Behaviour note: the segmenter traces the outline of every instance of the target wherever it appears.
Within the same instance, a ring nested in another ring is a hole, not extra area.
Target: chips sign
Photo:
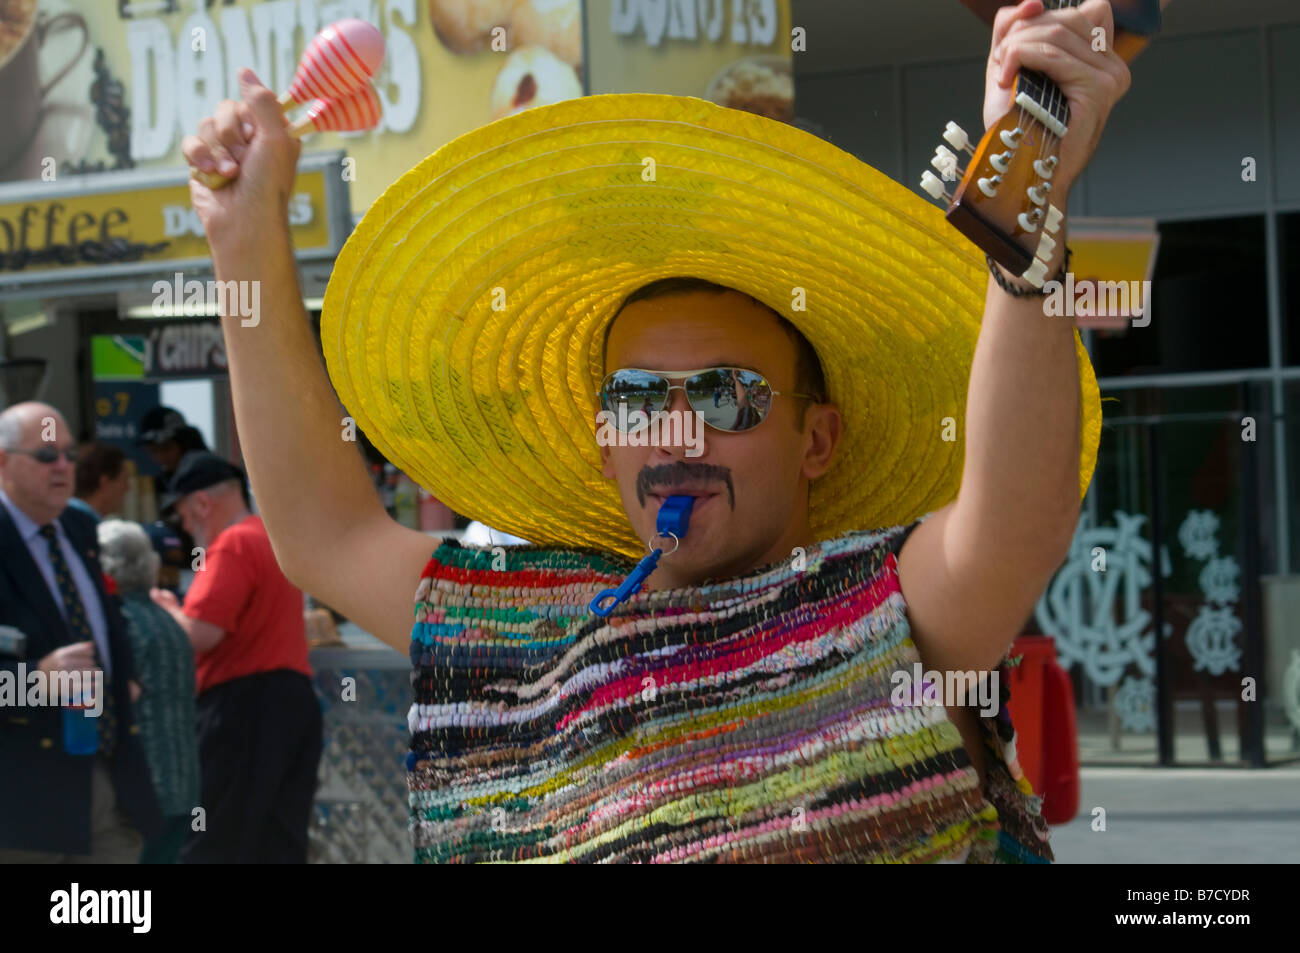
[[[217,321],[198,321],[171,324],[151,329],[145,340],[143,374],[147,379],[188,378],[207,376],[224,377],[227,372],[226,354],[221,327]]]
[[[95,381],[154,381],[174,378],[225,377],[228,370],[223,336],[219,322],[215,320],[159,322],[140,335],[97,335],[92,338],[92,376]]]

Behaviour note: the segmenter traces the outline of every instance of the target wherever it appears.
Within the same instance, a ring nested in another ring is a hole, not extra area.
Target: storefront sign
[[[586,5],[587,46],[592,92],[657,92],[694,96],[786,121],[794,120],[794,93],[791,61],[792,49],[800,42],[792,27],[789,0],[590,0]]]
[[[208,377],[224,377],[228,371],[221,327],[217,321],[200,321],[152,328],[145,340],[143,373],[145,377],[154,379]]]
[[[384,112],[379,127],[363,134],[313,134],[305,144],[306,154],[343,148],[354,161],[348,177],[357,210],[363,210],[394,180],[441,144],[512,109],[583,94],[581,0],[521,0],[515,4],[474,0],[103,0],[14,0],[20,22],[12,30],[26,52],[23,64],[0,65],[0,94],[6,89],[7,72],[23,72],[13,80],[24,96],[0,95],[0,124],[22,133],[0,144],[0,181],[59,179],[85,171],[182,166],[181,141],[226,98],[239,98],[238,72],[248,66],[277,94],[288,89],[305,46],[324,25],[352,16],[373,23],[385,37],[387,55],[374,83]],[[518,88],[527,72],[530,95],[519,102]],[[33,84],[38,64],[41,77],[50,77],[42,90]]]
[[[116,278],[140,283],[140,276],[156,274],[169,278],[189,268],[210,268],[210,252],[199,220],[191,207],[187,172],[183,168],[157,171],[89,175],[51,183],[24,183],[0,186],[0,291],[33,295],[56,281],[59,293],[68,293],[68,282],[92,280],[100,287]],[[342,154],[315,157],[301,165],[290,202],[290,223],[296,251],[301,259],[333,258],[350,228],[346,189],[337,176]]]
[[[220,323],[214,320],[151,323],[148,332],[138,335],[97,335],[92,340],[93,377],[97,380],[163,380],[177,378],[225,377],[227,373],[227,360]]]
[[[9,133],[0,144],[0,181],[61,181],[87,172],[182,166],[181,141],[226,98],[239,98],[238,71],[248,66],[278,94],[289,87],[303,49],[322,26],[351,16],[372,22],[386,38],[386,57],[374,83],[384,112],[379,126],[369,133],[313,135],[304,143],[306,153],[343,148],[353,162],[347,174],[355,208],[362,212],[394,180],[441,145],[484,123],[517,110],[592,93],[630,91],[714,95],[721,101],[792,116],[790,0],[356,0],[94,0],[9,0],[15,20],[7,34],[20,54],[7,60],[0,49],[0,127]],[[147,254],[136,239],[129,253]],[[83,241],[92,226],[83,222]]]
[[[1062,289],[1068,311],[1078,327],[1106,333],[1120,329],[1148,327],[1151,319],[1151,284],[1159,243],[1159,234],[1153,220],[1085,219],[1070,221],[1071,279]]]

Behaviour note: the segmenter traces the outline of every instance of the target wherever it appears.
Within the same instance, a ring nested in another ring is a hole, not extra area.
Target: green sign
[[[144,336],[106,335],[92,336],[92,376],[95,381],[140,380],[144,379],[144,363],[146,342]]]

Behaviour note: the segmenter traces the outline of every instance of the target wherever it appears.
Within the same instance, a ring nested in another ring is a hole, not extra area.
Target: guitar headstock
[[[998,263],[1040,288],[1057,243],[1063,212],[1051,202],[1052,180],[1057,166],[1060,140],[1068,132],[1069,110],[1059,89],[1046,76],[1022,68],[1017,77],[1011,109],[972,147],[964,130],[950,121],[943,137],[951,148],[940,145],[931,161],[943,178],[927,170],[920,181],[923,191],[948,204],[947,219]],[[1160,28],[1161,12],[1171,0],[1111,0],[1116,30],[1113,49],[1127,62],[1134,58]],[[1014,0],[961,0],[968,7],[991,24],[998,10]],[[1078,6],[1083,0],[1044,0],[1047,10]],[[960,152],[971,157],[964,171],[959,168]],[[951,194],[945,183],[958,182]]]
[[[1048,99],[1049,110],[1037,104],[1043,92],[1027,74],[1018,79],[1012,109],[990,128],[973,149],[964,130],[950,121],[943,137],[949,146],[939,146],[931,162],[943,178],[928,171],[923,174],[921,187],[935,198],[950,202],[946,218],[974,243],[1010,271],[1041,287],[1055,248],[1063,212],[1051,203],[1052,182],[1058,163],[1059,141],[1065,132],[1068,113],[1063,104]],[[963,171],[958,153],[965,153],[971,157]],[[954,192],[949,193],[944,183],[959,181]]]

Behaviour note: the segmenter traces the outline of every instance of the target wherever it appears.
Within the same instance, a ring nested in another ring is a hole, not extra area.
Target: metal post
[[[1244,637],[1242,673],[1255,679],[1256,700],[1241,703],[1242,717],[1239,730],[1242,758],[1253,767],[1263,767],[1266,763],[1263,739],[1263,703],[1264,693],[1262,663],[1263,656],[1260,593],[1259,521],[1257,442],[1242,440],[1241,445],[1241,513],[1239,543],[1242,559],[1243,592],[1242,603]],[[1251,415],[1250,383],[1241,382],[1241,404],[1243,417]]]
[[[1148,443],[1148,466],[1153,564],[1152,572],[1153,620],[1155,635],[1156,691],[1156,717],[1159,765],[1170,766],[1174,764],[1172,704],[1168,687],[1169,679],[1164,634],[1162,559],[1162,546],[1163,528],[1161,511],[1159,437],[1159,420],[1154,418],[1147,423]]]

